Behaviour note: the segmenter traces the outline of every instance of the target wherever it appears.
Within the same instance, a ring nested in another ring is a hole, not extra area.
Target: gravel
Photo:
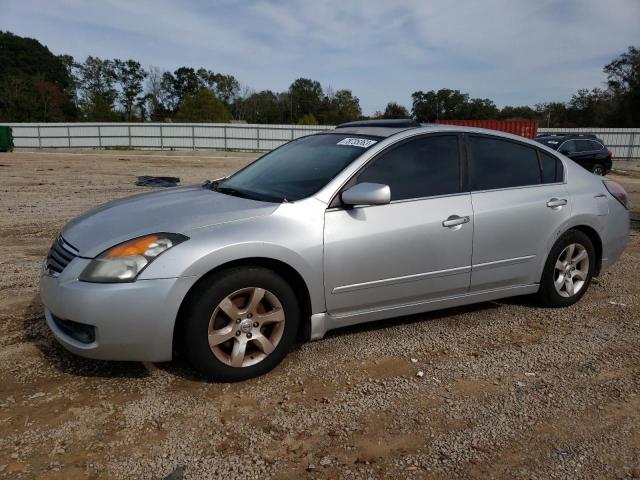
[[[0,478],[130,478],[134,479],[267,478],[452,478],[640,478],[640,236],[633,230],[629,247],[620,262],[594,282],[581,303],[563,310],[540,309],[527,298],[517,298],[363,325],[332,332],[322,341],[299,345],[272,374],[239,384],[214,384],[203,381],[180,360],[164,364],[115,363],[92,361],[73,356],[56,344],[45,326],[37,291],[40,263],[57,231],[68,219],[101,202],[143,190],[132,185],[138,175],[178,176],[187,184],[228,174],[256,157],[218,152],[143,153],[135,152],[74,153],[20,152],[2,155],[0,217]],[[629,176],[616,178],[627,187],[637,211],[639,177]]]

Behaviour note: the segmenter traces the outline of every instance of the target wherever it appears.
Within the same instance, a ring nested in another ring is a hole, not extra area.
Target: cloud
[[[182,65],[200,66],[236,75],[240,81],[257,89],[284,90],[297,76],[311,77],[335,88],[351,88],[361,99],[365,112],[382,109],[389,99],[408,105],[412,91],[446,87],[460,89],[478,97],[490,97],[500,104],[524,104],[547,100],[565,100],[578,88],[599,86],[603,81],[602,66],[632,44],[640,44],[640,3],[636,0],[535,0],[456,0],[395,0],[284,0],[237,2],[232,0],[144,1],[103,0],[95,3],[76,0],[50,0],[45,3],[32,0],[6,1],[3,6],[3,28],[39,39],[57,53],[69,53],[79,58],[91,54],[106,57],[135,58],[146,64],[172,69]]]

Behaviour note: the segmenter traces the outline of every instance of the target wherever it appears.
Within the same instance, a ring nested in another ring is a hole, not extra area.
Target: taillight
[[[609,180],[603,180],[604,185],[610,194],[617,200],[628,210],[628,197],[627,193],[621,185],[616,182]]]
[[[610,151],[608,151],[607,154],[608,157],[611,158],[612,158],[612,152]]]

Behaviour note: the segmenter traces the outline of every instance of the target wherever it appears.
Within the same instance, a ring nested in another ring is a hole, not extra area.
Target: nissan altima
[[[223,180],[138,195],[105,204],[71,221],[61,231],[44,262],[40,288],[47,324],[60,343],[75,354],[98,359],[161,362],[181,351],[194,367],[216,381],[237,381],[263,374],[277,365],[298,339],[321,339],[327,331],[349,325],[520,295],[534,295],[546,307],[567,307],[581,299],[594,276],[600,275],[620,257],[628,239],[629,219],[626,194],[621,185],[588,172],[557,151],[523,137],[481,129],[386,120],[354,122],[291,141]]]

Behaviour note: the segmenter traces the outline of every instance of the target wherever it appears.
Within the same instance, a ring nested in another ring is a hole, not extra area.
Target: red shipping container
[[[452,125],[465,126],[489,129],[506,132],[532,139],[536,136],[538,125],[538,120],[438,120],[436,123]]]

